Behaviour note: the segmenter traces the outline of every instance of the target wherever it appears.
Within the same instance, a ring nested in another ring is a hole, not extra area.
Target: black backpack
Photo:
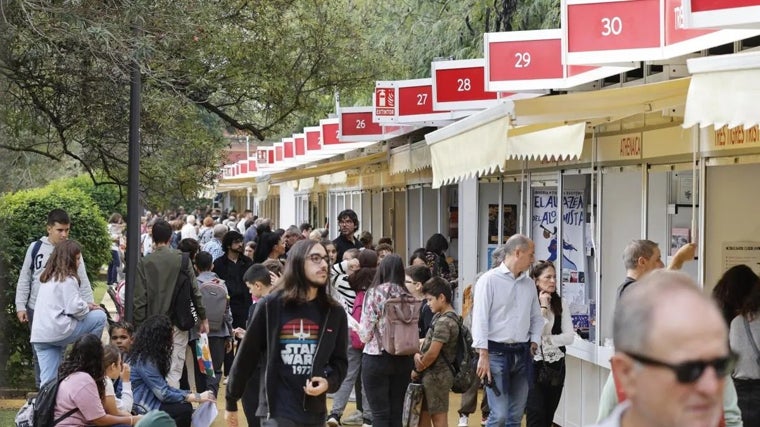
[[[187,331],[193,328],[197,321],[197,313],[193,301],[193,286],[192,281],[187,272],[189,265],[189,255],[186,253],[182,253],[182,258],[179,272],[172,296],[170,311],[172,323],[179,329],[183,331]]]
[[[455,359],[453,363],[448,360],[444,352],[440,353],[443,358],[454,374],[454,380],[452,384],[451,391],[455,393],[465,393],[478,379],[473,365],[474,355],[474,351],[472,348],[473,341],[471,331],[462,323],[462,319],[454,313],[449,312],[444,315],[451,313],[456,321],[459,327],[459,336],[457,341],[456,354]]]
[[[36,397],[32,398],[22,409],[20,413],[29,407],[32,408],[31,420],[27,417],[23,419],[16,418],[16,424],[19,426],[34,426],[43,427],[54,426],[78,411],[78,408],[71,409],[57,418],[54,418],[54,414],[58,390],[61,379],[57,377],[42,385]]]

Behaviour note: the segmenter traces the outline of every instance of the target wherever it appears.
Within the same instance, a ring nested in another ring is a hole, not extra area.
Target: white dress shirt
[[[501,343],[524,343],[529,341],[537,344],[541,343],[541,336],[545,321],[541,313],[535,284],[525,271],[517,277],[503,264],[484,273],[478,281],[475,289],[472,324],[473,348],[480,349],[488,349],[488,340]]]

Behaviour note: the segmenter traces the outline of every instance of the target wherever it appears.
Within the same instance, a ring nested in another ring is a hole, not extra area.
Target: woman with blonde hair
[[[62,358],[64,349],[80,337],[87,334],[101,336],[106,324],[106,314],[100,307],[82,299],[79,289],[81,281],[76,272],[81,262],[81,246],[74,240],[64,240],[56,245],[40,278],[41,283],[35,308],[35,320],[32,324],[31,336],[30,340],[38,356],[40,368],[40,380],[42,384],[54,379]]]

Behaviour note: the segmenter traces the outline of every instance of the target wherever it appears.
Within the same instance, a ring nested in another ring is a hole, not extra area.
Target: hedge
[[[53,184],[46,187],[0,195],[0,264],[0,283],[3,312],[0,318],[0,386],[27,387],[33,383],[33,377],[28,325],[19,323],[15,314],[16,310],[14,302],[19,269],[22,264],[28,246],[34,241],[46,235],[46,220],[48,212],[56,208],[67,210],[72,222],[69,238],[76,240],[81,244],[89,278],[91,282],[97,279],[101,266],[108,263],[111,259],[110,248],[111,244],[107,231],[106,222],[92,198],[77,188],[63,188],[59,185]]]

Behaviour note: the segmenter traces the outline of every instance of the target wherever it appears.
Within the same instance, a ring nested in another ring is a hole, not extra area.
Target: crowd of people
[[[224,420],[229,427],[240,425],[239,401],[248,425],[311,426],[401,426],[405,395],[411,382],[420,383],[424,392],[420,425],[447,426],[459,342],[471,331],[476,380],[462,393],[458,426],[468,426],[482,388],[480,424],[491,426],[520,426],[525,415],[528,427],[550,427],[564,387],[566,348],[576,337],[567,302],[558,295],[557,271],[550,261],[535,261],[533,241],[517,234],[493,252],[492,267],[463,290],[462,312],[455,311],[456,267],[446,258],[447,239],[436,233],[406,261],[394,253],[393,241],[382,237],[376,246],[370,233],[360,232],[357,214],[349,209],[338,214],[339,235],[330,241],[326,229],[315,229],[309,224],[273,230],[273,222],[246,211],[241,215],[188,215],[176,218],[146,217],[134,287],[134,324],[112,320],[94,300],[79,244],[67,238],[72,224],[65,211],[54,209],[47,217],[47,235],[29,246],[17,285],[16,306],[18,321],[29,323],[37,387],[56,380],[59,384],[55,413],[60,425],[190,425],[196,407],[215,404],[220,387],[226,386]],[[654,271],[665,268],[657,244],[647,240],[631,241],[623,255],[627,276],[618,293],[614,319],[612,371],[601,394],[599,426],[760,425],[760,412],[754,403],[760,395],[760,279],[747,265],[728,269],[708,300],[686,274]],[[109,220],[113,257],[108,269],[108,284],[119,282],[122,218],[117,213]],[[674,255],[668,270],[677,270],[695,255],[695,245],[687,244]],[[177,295],[185,282],[193,326],[184,327]],[[414,313],[413,329],[409,335],[394,317],[412,306]],[[210,372],[193,363],[189,373],[184,360],[189,350],[194,358],[211,359]],[[356,413],[344,414],[351,393],[356,396]],[[110,343],[103,345],[101,336],[107,327]]]

